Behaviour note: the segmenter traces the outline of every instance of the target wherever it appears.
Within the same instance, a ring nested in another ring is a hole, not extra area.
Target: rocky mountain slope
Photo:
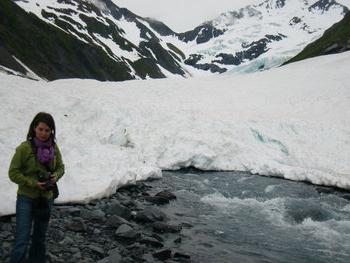
[[[146,26],[142,23],[142,19],[126,9],[120,9],[110,1],[54,0],[38,1],[34,0],[24,1],[16,1],[16,6],[11,0],[2,0],[1,4],[0,33],[0,50],[4,55],[0,63],[7,68],[26,73],[23,64],[43,78],[51,80],[55,79],[76,77],[81,78],[95,78],[101,80],[124,80],[138,78],[161,78],[167,75],[187,75],[180,63],[180,59],[176,49],[172,51],[172,46],[168,47],[166,43],[160,39]],[[18,5],[28,12],[21,10],[17,5]]]
[[[335,24],[325,32],[321,38],[310,44],[300,53],[296,56],[287,62],[285,64],[305,59],[317,56],[338,53],[350,50],[350,13],[347,13],[345,17],[339,22]]]

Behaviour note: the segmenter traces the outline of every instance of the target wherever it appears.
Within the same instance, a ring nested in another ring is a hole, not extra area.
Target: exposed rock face
[[[327,11],[331,8],[338,7],[343,8],[344,15],[348,10],[347,9],[347,8],[339,4],[337,1],[333,0],[319,0],[308,8],[309,11],[312,12],[319,12],[323,13]]]
[[[208,22],[208,23],[203,24],[190,31],[188,31],[184,33],[178,34],[178,38],[181,40],[185,42],[189,42],[195,40],[197,44],[208,42],[210,39],[215,38],[219,36],[224,34],[225,30],[218,29],[213,26],[212,23]]]
[[[185,72],[171,49],[162,44],[162,40],[157,37],[151,27],[149,27],[145,20],[126,9],[117,7],[111,0],[91,1],[75,0],[57,1],[57,5],[51,6],[47,3],[39,3],[35,6],[38,17],[27,13],[9,0],[3,0],[0,6],[0,41],[1,53],[16,57],[41,77],[50,80],[62,78],[94,78],[100,80],[123,80],[148,77],[157,78],[165,77],[161,69],[168,71],[172,74],[184,75]],[[0,64],[25,74],[26,70],[16,61],[5,59],[3,55]],[[130,38],[130,33],[123,26],[132,27],[139,32],[139,39]],[[22,7],[27,9],[27,1],[16,1]]]

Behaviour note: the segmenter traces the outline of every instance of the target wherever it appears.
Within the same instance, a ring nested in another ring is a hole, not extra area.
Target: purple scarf
[[[36,153],[38,161],[43,164],[48,164],[54,157],[54,151],[53,142],[51,138],[50,138],[46,141],[42,141],[35,137],[34,137],[33,141],[35,146],[37,150],[37,153]]]

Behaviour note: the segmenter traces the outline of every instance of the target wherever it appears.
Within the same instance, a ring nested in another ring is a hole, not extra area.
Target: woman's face
[[[48,140],[51,134],[51,130],[48,125],[42,122],[39,122],[37,126],[34,129],[36,138],[37,138],[42,141],[44,141]]]

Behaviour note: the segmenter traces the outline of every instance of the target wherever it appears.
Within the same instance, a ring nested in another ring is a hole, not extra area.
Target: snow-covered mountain
[[[176,35],[181,41],[173,43],[185,53],[186,57],[185,63],[200,69],[209,70],[213,72],[249,72],[264,68],[270,68],[278,65],[300,52],[306,45],[320,37],[326,29],[343,18],[348,9],[334,0],[266,0],[257,5],[250,5],[235,11],[223,13],[215,19],[204,23],[193,30]]]
[[[348,10],[334,0],[266,0],[257,5],[249,5],[237,11],[231,11],[222,14],[215,19],[204,23],[192,30],[182,33],[177,33],[161,22],[147,18],[143,18],[124,8],[118,8],[116,0],[12,0],[18,5],[29,13],[33,13],[49,25],[72,37],[90,47],[94,47],[98,49],[89,51],[87,55],[104,51],[108,63],[99,62],[91,67],[98,68],[102,63],[104,68],[110,68],[113,63],[119,66],[107,75],[98,79],[117,80],[140,78],[159,78],[169,76],[184,76],[213,73],[234,72],[247,72],[270,68],[281,64],[298,53],[308,44],[321,36],[324,31],[342,18]],[[50,79],[65,77],[86,77],[82,73],[71,74],[57,74],[53,77],[35,72],[40,76]],[[26,61],[26,57],[18,50],[21,56],[21,64],[33,70],[33,65]],[[82,65],[86,59],[91,63],[95,58],[84,58],[79,61]],[[18,59],[17,55],[7,50],[6,56],[14,55]],[[114,77],[119,70],[123,76]],[[52,53],[62,53],[53,49]],[[81,50],[68,50],[73,53]],[[56,66],[57,60],[50,64]],[[77,64],[73,71],[80,66]],[[87,48],[80,45],[80,49]]]

